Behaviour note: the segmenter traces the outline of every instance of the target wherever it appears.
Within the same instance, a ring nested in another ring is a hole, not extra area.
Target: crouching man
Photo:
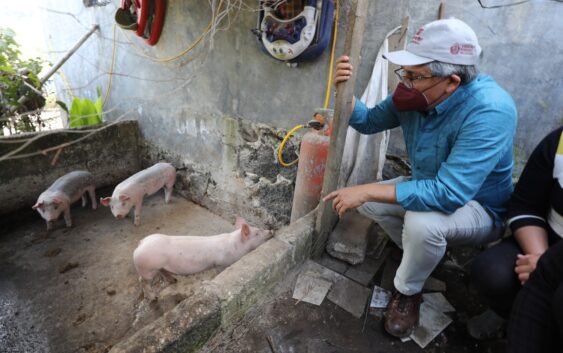
[[[336,190],[325,197],[324,201],[332,200],[333,209],[341,216],[349,209],[355,208],[378,223],[404,252],[394,280],[395,289],[388,306],[384,326],[386,331],[396,337],[407,337],[417,325],[423,285],[445,253],[447,246],[484,244],[495,240],[501,235],[504,206],[512,191],[512,143],[516,127],[517,113],[513,100],[491,77],[479,74],[476,67],[481,51],[475,32],[461,20],[447,19],[428,23],[420,28],[403,51],[390,52],[384,56],[391,62],[401,66],[396,72],[400,82],[393,94],[370,110],[356,98],[349,125],[362,133],[371,134],[401,126],[412,168],[412,178],[402,177],[380,183],[360,185]],[[334,84],[349,80],[353,69],[346,56],[337,60]]]

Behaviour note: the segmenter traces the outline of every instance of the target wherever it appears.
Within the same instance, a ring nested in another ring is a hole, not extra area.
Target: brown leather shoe
[[[411,296],[403,295],[395,289],[386,309],[384,326],[385,330],[391,335],[399,338],[403,338],[409,336],[417,325],[419,318],[419,311],[422,300],[422,294],[420,293]]]

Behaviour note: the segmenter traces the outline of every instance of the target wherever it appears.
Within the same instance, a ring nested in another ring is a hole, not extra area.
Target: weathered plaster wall
[[[45,33],[53,51],[67,50],[95,22],[102,28],[62,68],[65,79],[58,75],[56,82],[63,99],[68,100],[68,94],[94,98],[96,85],[106,94],[110,70],[114,73],[109,98],[105,104],[108,120],[116,120],[123,114],[139,121],[145,164],[152,163],[161,153],[174,160],[179,168],[184,169],[182,180],[183,192],[219,213],[238,213],[262,223],[279,226],[289,220],[292,186],[295,170],[284,170],[277,165],[275,151],[286,130],[308,119],[314,109],[323,105],[329,56],[328,51],[316,61],[291,68],[263,54],[249,30],[256,26],[256,14],[248,8],[232,15],[226,30],[216,32],[212,42],[207,38],[204,45],[177,60],[157,62],[146,57],[169,58],[191,45],[207,25],[210,15],[207,1],[168,1],[166,21],[160,41],[155,47],[148,47],[130,31],[127,39],[118,28],[114,37],[113,18],[118,1],[105,6],[85,8],[81,1],[50,1],[41,5],[50,10],[45,12]],[[563,30],[563,4],[555,1],[537,1],[499,9],[482,9],[476,1],[449,0],[446,6],[446,16],[457,16],[474,28],[484,49],[481,71],[490,74],[512,94],[521,113],[515,151],[520,165],[543,135],[563,122],[563,101],[558,99],[563,89],[563,83],[558,73],[563,62],[563,44],[558,37]],[[369,12],[356,91],[360,95],[368,79],[373,61],[385,34],[400,23],[403,16],[411,16],[409,35],[419,26],[436,18],[439,1],[435,0],[369,1]],[[345,22],[349,1],[343,0],[337,53],[342,52]],[[390,151],[401,154],[400,134],[395,134]],[[243,1],[247,6],[256,8],[258,1]],[[115,64],[111,67],[113,46],[115,46]]]
[[[0,219],[10,213],[22,209],[30,210],[40,194],[59,177],[74,170],[88,170],[94,175],[96,186],[101,187],[117,184],[140,169],[139,157],[139,138],[138,125],[136,121],[124,121],[104,129],[75,144],[64,148],[53,166],[52,162],[55,155],[54,151],[45,155],[39,154],[24,159],[0,160]],[[34,141],[20,153],[34,153],[50,147],[72,141],[78,137],[86,136],[84,133],[55,132]],[[36,134],[31,133],[10,137],[0,137],[0,156],[20,147],[29,139],[34,138]],[[78,131],[85,132],[89,129],[83,128]]]
[[[282,168],[274,161],[275,149],[284,132],[262,124],[252,124],[239,119],[227,117],[208,121],[214,122],[218,121],[224,123],[224,135],[220,137],[215,150],[207,146],[199,146],[208,150],[200,154],[202,160],[195,159],[190,151],[184,151],[181,145],[167,149],[160,145],[147,141],[142,146],[143,164],[151,164],[156,160],[168,160],[178,168],[176,191],[188,198],[226,217],[243,215],[249,222],[276,228],[289,222],[293,191],[293,169]],[[285,160],[292,157],[286,155]],[[292,151],[291,146],[287,151]]]

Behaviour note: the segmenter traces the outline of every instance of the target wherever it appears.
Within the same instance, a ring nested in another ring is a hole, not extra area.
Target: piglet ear
[[[236,228],[240,228],[242,225],[247,223],[245,219],[239,216],[236,216],[235,227]]]
[[[249,224],[244,223],[241,227],[241,236],[243,241],[249,240],[248,239],[250,235],[250,229],[248,225]]]
[[[57,205],[60,205],[62,202],[63,201],[59,198],[53,198],[53,203]]]
[[[104,206],[109,206],[111,201],[111,197],[106,197],[104,198],[100,198],[100,203]]]
[[[121,201],[125,201],[130,199],[130,197],[128,195],[124,194],[123,194],[119,196],[119,200]]]
[[[42,208],[43,206],[43,202],[37,202],[36,204],[32,206],[32,209]]]

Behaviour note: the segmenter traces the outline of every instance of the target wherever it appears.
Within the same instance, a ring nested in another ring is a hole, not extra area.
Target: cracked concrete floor
[[[456,308],[457,312],[450,315],[454,321],[423,350],[412,341],[403,343],[399,340],[384,333],[382,319],[370,315],[357,319],[341,308],[326,299],[318,306],[292,299],[293,290],[300,268],[288,275],[284,281],[278,285],[274,293],[248,312],[241,321],[218,332],[202,349],[199,353],[371,353],[380,352],[417,353],[422,352],[433,353],[444,352],[467,353],[473,352],[492,353],[506,352],[505,341],[500,338],[484,341],[476,341],[468,335],[465,325],[468,318],[485,309],[478,299],[467,287],[467,279],[458,272],[440,266],[432,275],[448,284],[448,289],[444,294],[449,302]],[[372,280],[378,285],[381,278],[381,273]]]
[[[149,303],[140,296],[141,289],[132,260],[132,254],[140,239],[151,233],[209,235],[232,231],[235,227],[227,221],[180,197],[173,196],[169,204],[164,203],[163,192],[158,193],[145,199],[140,226],[135,228],[130,217],[120,221],[113,218],[109,209],[102,206],[95,211],[88,205],[84,209],[77,203],[71,210],[74,227],[66,229],[62,219],[58,221],[54,230],[47,234],[44,220],[36,213],[0,233],[0,352],[27,352],[44,353],[86,352],[90,353],[107,352],[115,343],[133,333],[139,328],[157,318],[187,296],[202,281],[213,278],[220,269],[212,269],[192,276],[178,277],[178,283],[162,289],[158,303]],[[111,189],[98,191],[98,197],[111,194]]]

